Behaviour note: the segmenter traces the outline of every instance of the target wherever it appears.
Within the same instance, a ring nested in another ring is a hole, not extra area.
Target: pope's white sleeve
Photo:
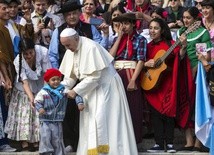
[[[94,72],[91,74],[85,77],[81,82],[76,85],[73,89],[78,95],[83,96],[92,91],[99,85],[99,81],[101,77],[101,71],[98,71]]]
[[[66,89],[70,89],[74,87],[73,86],[77,83],[75,82],[78,80],[74,79],[68,77],[64,77],[63,81],[60,83],[65,86]]]

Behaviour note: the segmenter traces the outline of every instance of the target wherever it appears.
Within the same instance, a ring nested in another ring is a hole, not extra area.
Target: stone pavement
[[[207,153],[194,153],[196,152],[188,153],[183,153],[179,152],[175,153],[149,153],[143,152],[145,153],[140,153],[137,155],[168,155],[172,154],[179,155],[210,155]],[[35,153],[23,152],[12,153],[8,153],[0,152],[0,155],[39,155],[39,153]],[[69,155],[77,155],[74,153],[68,153],[70,154],[66,154]]]
[[[190,152],[186,152],[168,153],[149,153],[145,151],[150,148],[155,144],[153,143],[155,143],[153,138],[149,139],[143,139],[142,144],[141,142],[138,146],[138,148],[143,151],[138,153],[140,154],[137,155],[167,155],[171,154],[180,155],[209,155],[209,153]],[[184,146],[185,142],[185,137],[184,132],[177,129],[175,129],[175,134],[174,143],[175,149],[177,149],[183,146]],[[18,152],[10,153],[0,152],[0,155],[39,155],[39,153],[37,152],[34,153],[30,152]],[[14,147],[18,148],[19,146],[20,145],[14,142],[11,142],[11,146]],[[76,153],[70,153],[66,155],[76,155]],[[145,128],[144,131],[146,130]]]

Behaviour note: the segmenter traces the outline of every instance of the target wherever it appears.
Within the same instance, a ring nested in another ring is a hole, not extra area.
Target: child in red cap
[[[41,123],[40,126],[40,138],[39,153],[43,154],[44,153],[51,153],[54,155],[65,155],[65,150],[63,141],[62,126],[62,122],[64,118],[67,104],[67,95],[65,87],[61,84],[60,85],[62,75],[60,71],[56,69],[52,68],[53,69],[48,69],[44,75],[44,80],[48,83],[40,90],[35,99],[35,106],[37,110],[39,113],[39,118]],[[78,96],[75,100],[76,100],[78,107],[80,111],[84,109],[84,107],[82,97]]]

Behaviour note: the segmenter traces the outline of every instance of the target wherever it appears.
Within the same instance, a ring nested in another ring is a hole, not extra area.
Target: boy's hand
[[[39,114],[41,115],[45,114],[45,110],[42,108],[40,109],[39,110]]]
[[[78,104],[78,107],[79,111],[83,111],[85,107],[84,104]]]

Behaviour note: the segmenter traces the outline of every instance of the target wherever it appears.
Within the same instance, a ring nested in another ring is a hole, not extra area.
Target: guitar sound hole
[[[161,59],[157,59],[157,61],[155,63],[155,68],[159,67],[162,63]]]

